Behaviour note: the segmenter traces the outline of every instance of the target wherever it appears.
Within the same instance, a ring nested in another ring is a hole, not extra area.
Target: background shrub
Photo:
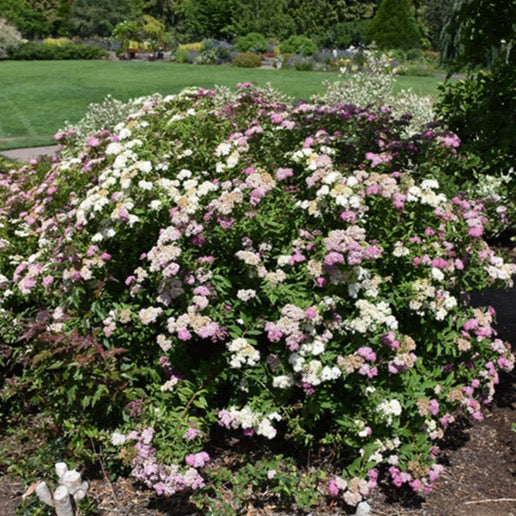
[[[211,39],[203,40],[203,49],[195,61],[196,64],[219,64],[232,61],[230,60],[234,46],[224,41],[219,41]]]
[[[70,42],[58,45],[50,44],[51,45],[29,42],[21,44],[17,47],[10,47],[7,51],[9,58],[15,60],[80,60],[101,59],[108,56],[108,52],[99,46],[80,44]]]
[[[240,51],[245,52],[250,52],[262,54],[268,51],[269,45],[266,38],[261,33],[252,32],[238,38],[236,42],[236,46]]]
[[[190,52],[179,47],[176,51],[174,55],[174,60],[179,63],[186,63],[189,53]]]
[[[53,46],[62,46],[71,43],[69,39],[65,37],[60,37],[62,38],[46,38],[42,41],[44,45]]]
[[[298,54],[302,56],[310,56],[317,52],[317,45],[311,40],[305,36],[299,35],[294,35],[289,38],[285,41],[280,44],[279,48],[282,54]]]
[[[233,65],[240,67],[249,68],[253,68],[261,66],[262,60],[261,56],[251,52],[241,52],[234,56],[232,60]]]
[[[180,63],[187,63],[191,64],[195,63],[200,53],[194,50],[185,50],[181,48],[178,48],[175,54],[175,60]]]
[[[294,56],[290,58],[289,67],[295,69],[299,71],[313,71],[317,64],[313,59],[307,57],[299,56]]]
[[[391,59],[388,55],[376,53],[371,51],[364,51],[352,56],[351,67],[355,67],[354,62],[360,63],[360,69],[352,73],[344,72],[340,81],[332,83],[326,83],[327,89],[320,99],[331,104],[340,102],[377,107],[384,106],[392,111],[393,115],[398,118],[404,118],[408,121],[403,130],[408,135],[423,132],[428,124],[434,120],[433,101],[430,97],[420,96],[408,89],[395,94],[393,90],[395,78],[395,70],[391,65]]]

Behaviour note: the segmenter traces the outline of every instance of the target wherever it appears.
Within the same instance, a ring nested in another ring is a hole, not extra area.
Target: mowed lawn
[[[311,95],[325,91],[323,81],[338,81],[338,73],[304,72],[289,70],[248,69],[232,67],[228,65],[216,66],[186,65],[163,62],[60,61],[2,61],[0,65],[0,149],[6,149],[50,144],[56,131],[63,127],[64,121],[76,122],[82,117],[91,102],[100,102],[109,94],[118,99],[124,100],[157,92],[165,95],[176,93],[189,86],[213,87],[218,84],[233,87],[239,82],[251,81],[262,87],[269,82],[274,87],[297,99],[308,99]],[[435,95],[441,79],[432,77],[418,77],[404,76],[397,79],[396,88],[411,88],[419,94]]]

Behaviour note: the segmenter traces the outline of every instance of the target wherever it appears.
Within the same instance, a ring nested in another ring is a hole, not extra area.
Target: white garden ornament
[[[57,516],[75,516],[72,499],[76,502],[83,500],[86,496],[88,491],[88,483],[82,480],[81,475],[77,470],[68,470],[66,463],[60,462],[55,464],[55,470],[58,477],[59,487],[57,487],[53,494],[51,492],[45,481],[39,482],[35,488],[35,492],[40,500],[47,505],[54,507]]]

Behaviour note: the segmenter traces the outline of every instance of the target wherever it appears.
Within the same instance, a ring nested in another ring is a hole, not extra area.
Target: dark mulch
[[[422,498],[409,490],[400,490],[384,487],[376,490],[369,501],[373,515],[468,516],[516,516],[516,434],[510,426],[515,422],[516,399],[514,390],[516,374],[503,374],[493,404],[485,412],[485,421],[470,423],[464,419],[458,420],[446,433],[441,461],[446,467],[446,471],[438,481],[433,492]],[[127,479],[120,479],[113,483],[104,478],[90,479],[91,485],[89,497],[95,501],[102,516],[175,516],[201,514],[183,497],[163,500],[140,488]],[[472,305],[494,305],[498,314],[498,329],[500,337],[511,342],[516,348],[516,288],[507,291],[489,290],[471,298]],[[20,502],[24,485],[0,470],[0,516],[10,516],[15,514],[15,507]],[[296,514],[297,510],[279,511],[265,501],[259,510],[251,505],[242,508],[242,515],[277,515]],[[330,505],[313,510],[312,515],[351,514],[340,507]],[[0,438],[0,450],[5,442]]]

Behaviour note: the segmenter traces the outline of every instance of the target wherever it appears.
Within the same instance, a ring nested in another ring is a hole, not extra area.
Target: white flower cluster
[[[229,364],[233,368],[241,368],[244,363],[252,367],[256,365],[260,359],[260,353],[244,338],[237,338],[228,343],[227,344],[227,348],[232,354]]]
[[[416,202],[436,208],[447,203],[447,199],[446,195],[442,193],[437,194],[431,189],[438,186],[437,181],[430,180],[422,181],[421,188],[415,185],[410,187],[407,192],[407,202]]]
[[[351,297],[357,298],[360,292],[363,291],[365,296],[369,298],[376,298],[379,294],[379,287],[383,281],[380,275],[376,275],[371,277],[371,273],[367,270],[359,266],[354,267],[355,281],[351,282],[348,282],[348,292]]]
[[[139,318],[143,325],[148,325],[156,321],[159,316],[163,311],[161,307],[148,307],[139,311]]]
[[[387,425],[391,425],[393,421],[393,416],[399,417],[402,412],[402,408],[400,402],[395,399],[390,400],[384,400],[377,406],[376,411],[381,413],[386,419]]]
[[[321,361],[313,359],[307,361],[303,355],[302,357],[303,350],[301,348],[300,353],[293,352],[290,356],[288,361],[292,366],[295,373],[300,373],[302,382],[315,386],[319,385],[324,382],[331,381],[338,379],[342,374],[341,370],[336,366],[331,367],[327,365],[323,365]]]
[[[483,267],[484,268],[492,280],[501,280],[506,282],[510,288],[513,284],[512,276],[516,273],[516,264],[509,263],[505,263],[502,257],[496,256],[494,254],[489,257],[489,263]]]
[[[382,301],[376,304],[374,304],[364,299],[359,299],[355,304],[360,313],[358,317],[346,323],[346,327],[353,332],[364,333],[371,331],[376,331],[377,327],[382,325],[386,326],[389,330],[396,330],[398,327],[398,322],[392,314],[390,307],[386,302]]]
[[[436,320],[444,320],[449,311],[457,306],[457,299],[445,290],[437,290],[427,278],[417,280],[411,283],[412,296],[409,302],[409,308],[421,316],[424,315],[426,310],[433,314]]]
[[[256,291],[252,289],[241,289],[236,293],[237,298],[245,302],[256,297]]]
[[[274,388],[285,389],[287,389],[293,386],[295,382],[292,374],[287,374],[289,375],[281,375],[273,377],[272,384]]]
[[[369,456],[369,460],[373,461],[379,464],[384,460],[384,455],[388,454],[387,463],[393,465],[398,464],[399,460],[398,456],[391,453],[400,447],[401,442],[399,438],[395,437],[394,439],[388,439],[382,442],[380,439],[376,439],[374,443],[376,447],[375,451]]]
[[[240,410],[234,407],[231,407],[227,410],[221,411],[219,418],[222,425],[235,429],[240,427],[244,430],[254,430],[258,434],[272,440],[278,434],[272,423],[274,421],[280,421],[281,417],[277,412],[273,412],[265,416],[259,412],[254,412],[248,407],[244,407]]]

